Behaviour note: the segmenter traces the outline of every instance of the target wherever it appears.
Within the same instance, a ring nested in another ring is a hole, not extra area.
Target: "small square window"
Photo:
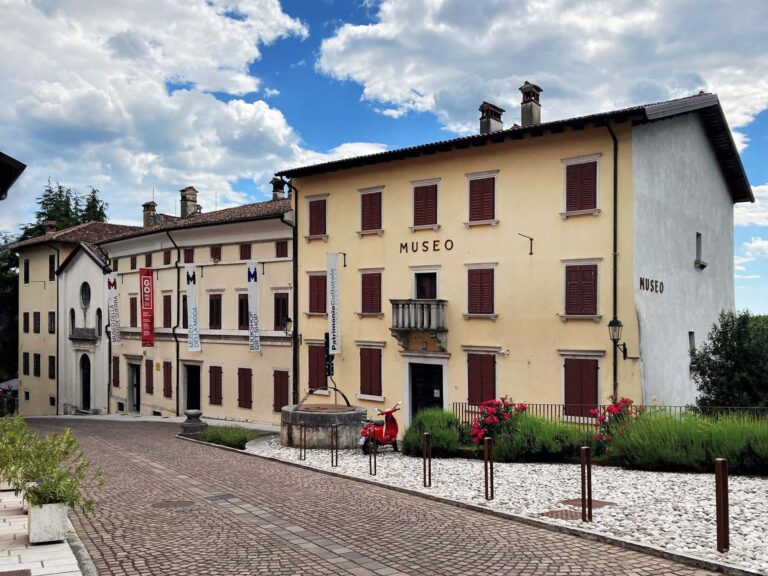
[[[55,407],[56,405],[56,398],[53,396],[49,396],[49,404],[51,407]]]
[[[240,255],[240,259],[243,260],[250,260],[251,258],[251,244],[241,244],[239,247]]]
[[[164,264],[166,266],[171,264],[171,250],[164,250],[163,254]]]
[[[130,268],[131,270],[135,270],[137,267],[137,257],[135,256],[131,256],[130,259]]]
[[[285,240],[275,242],[276,254],[276,258],[284,258],[288,257],[288,242]]]
[[[185,248],[184,251],[184,262],[187,263],[194,263],[194,249],[192,248]]]
[[[221,246],[211,246],[210,249],[211,259],[214,261],[221,261],[222,250]]]
[[[145,267],[147,268],[151,268],[152,266],[152,254],[150,253],[146,254],[145,255]]]

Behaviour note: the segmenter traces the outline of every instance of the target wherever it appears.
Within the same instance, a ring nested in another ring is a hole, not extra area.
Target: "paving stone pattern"
[[[364,576],[520,574],[525,575],[703,575],[709,572],[612,546],[517,523],[365,484],[176,439],[177,425],[139,422],[111,422],[82,419],[67,421],[93,463],[104,468],[106,487],[98,496],[97,508],[89,516],[72,515],[73,523],[101,575],[205,575],[315,575],[336,574]],[[60,431],[64,424],[50,419],[30,421],[42,432]]]

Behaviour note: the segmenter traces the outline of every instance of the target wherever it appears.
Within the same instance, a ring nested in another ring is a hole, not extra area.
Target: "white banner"
[[[107,283],[108,307],[108,315],[110,326],[111,343],[118,346],[121,342],[120,320],[119,313],[119,298],[117,286],[117,273],[112,273],[107,275],[106,279]]]
[[[333,355],[341,353],[341,330],[340,307],[340,288],[339,263],[339,253],[331,252],[327,252],[327,308],[329,343],[329,354]]]
[[[193,264],[186,264],[185,269],[187,306],[188,344],[188,351],[201,351],[199,328],[199,311],[197,298],[196,277],[196,266]]]
[[[248,307],[249,345],[249,352],[255,352],[260,351],[260,329],[259,304],[258,261],[248,261],[247,266]]]

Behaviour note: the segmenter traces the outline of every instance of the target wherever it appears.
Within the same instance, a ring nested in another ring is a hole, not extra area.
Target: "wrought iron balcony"
[[[445,346],[445,338],[447,330],[446,323],[446,309],[448,302],[444,300],[430,299],[409,299],[405,300],[390,300],[392,307],[392,321],[391,332],[403,348],[408,348],[409,334],[413,332],[427,332],[437,342],[442,350]]]

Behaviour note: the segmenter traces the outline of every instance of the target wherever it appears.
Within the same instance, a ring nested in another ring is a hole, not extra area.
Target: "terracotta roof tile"
[[[128,233],[142,229],[134,226],[119,225],[102,222],[88,222],[83,224],[77,225],[40,236],[24,240],[10,245],[9,248],[17,251],[21,248],[24,248],[49,242],[76,243],[82,242],[93,247],[97,244],[106,240],[114,236]]]

